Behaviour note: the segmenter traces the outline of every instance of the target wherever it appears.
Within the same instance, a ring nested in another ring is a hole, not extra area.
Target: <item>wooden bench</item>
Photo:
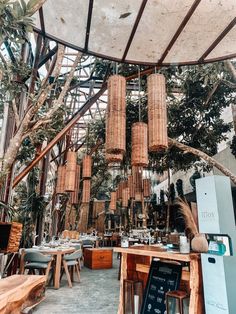
[[[41,302],[45,297],[45,291],[46,277],[37,275],[14,275],[0,280],[0,314],[17,314],[30,313],[32,308]]]

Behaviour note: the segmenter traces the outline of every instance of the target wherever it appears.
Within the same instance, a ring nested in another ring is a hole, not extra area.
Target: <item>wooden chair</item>
[[[29,251],[25,251],[24,254],[24,264],[21,270],[21,274],[24,274],[26,268],[27,269],[29,270],[29,274],[35,274],[35,269],[39,270],[39,273],[42,274],[42,272],[45,276],[47,281],[53,258],[52,257],[47,255],[43,255],[42,253],[38,252]]]
[[[69,254],[65,254],[63,258],[63,270],[65,271],[69,287],[72,288],[73,275],[74,271],[76,271],[78,278],[78,282],[80,282],[80,260],[82,256],[82,250],[78,250],[73,253]],[[71,268],[71,273],[69,272],[69,268]],[[62,273],[63,275],[63,272]]]

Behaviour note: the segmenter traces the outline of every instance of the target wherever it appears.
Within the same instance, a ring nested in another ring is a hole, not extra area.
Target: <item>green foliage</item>
[[[182,198],[184,197],[183,186],[183,181],[180,179],[179,178],[176,182],[176,188],[178,195],[178,197]]]
[[[34,5],[38,1],[29,1],[27,5],[24,0],[19,1],[1,0],[0,5],[0,42],[3,42],[4,40],[8,40],[13,43],[17,44],[21,44],[25,42],[27,32],[32,32],[33,28],[32,9]]]
[[[232,141],[231,146],[230,144],[231,152],[235,157],[236,159],[236,137],[234,134]]]

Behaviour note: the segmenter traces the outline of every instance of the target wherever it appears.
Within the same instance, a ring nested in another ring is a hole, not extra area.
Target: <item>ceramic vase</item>
[[[208,242],[205,236],[205,234],[197,233],[194,237],[191,242],[191,247],[194,252],[196,252],[203,253],[208,251]]]

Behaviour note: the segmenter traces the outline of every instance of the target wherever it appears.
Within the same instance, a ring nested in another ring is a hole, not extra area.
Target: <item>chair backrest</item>
[[[70,231],[68,230],[64,230],[62,233],[62,237],[63,239],[71,237],[70,236]]]
[[[74,260],[76,260],[82,257],[82,250],[78,250],[70,254],[65,254],[64,256],[64,260],[68,261],[71,260],[69,261]]]
[[[82,245],[80,244],[76,244],[72,246],[74,247],[76,251],[79,250],[83,249],[82,248]]]
[[[52,257],[51,256],[43,255],[42,253],[38,252],[34,252],[30,251],[32,252],[26,252],[24,257],[24,261],[27,262],[36,262],[47,263],[51,261],[52,259]]]
[[[82,239],[82,245],[85,246],[89,246],[94,247],[94,241],[88,239],[84,239],[83,241]]]

